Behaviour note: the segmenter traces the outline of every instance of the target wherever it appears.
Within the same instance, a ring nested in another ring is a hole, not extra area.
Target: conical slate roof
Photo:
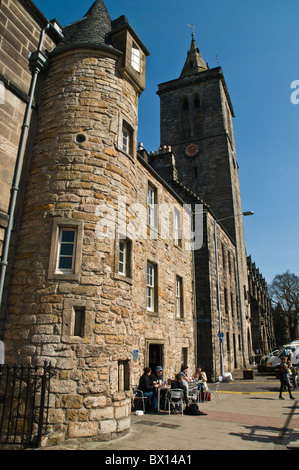
[[[209,69],[204,61],[202,56],[197,46],[193,35],[192,34],[192,38],[190,50],[188,52],[186,61],[181,73],[180,78],[183,78],[200,72]]]
[[[88,45],[107,46],[113,48],[112,42],[110,38],[111,26],[111,19],[104,3],[102,0],[96,0],[82,19],[70,24],[63,29],[64,38],[55,49],[54,53],[62,52],[65,49],[69,49],[80,46]]]

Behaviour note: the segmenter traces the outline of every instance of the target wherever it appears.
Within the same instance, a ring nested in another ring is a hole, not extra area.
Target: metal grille
[[[39,366],[0,365],[0,445],[21,445],[31,447],[39,447],[41,442],[42,435],[46,432],[49,406],[49,399],[50,379],[52,371],[50,364],[44,364],[43,368]]]

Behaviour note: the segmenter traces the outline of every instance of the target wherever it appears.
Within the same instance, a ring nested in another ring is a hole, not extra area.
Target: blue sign
[[[133,360],[138,360],[139,354],[139,350],[133,350]]]

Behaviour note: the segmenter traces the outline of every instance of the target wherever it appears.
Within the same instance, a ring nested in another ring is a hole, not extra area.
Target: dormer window
[[[141,70],[141,55],[140,51],[134,43],[132,47],[131,64],[132,66],[139,74]]]

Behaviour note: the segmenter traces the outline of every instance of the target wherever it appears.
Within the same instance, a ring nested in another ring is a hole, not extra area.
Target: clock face
[[[198,155],[201,151],[201,147],[199,143],[189,143],[191,144],[187,144],[184,150],[184,152],[187,157],[194,157]]]

